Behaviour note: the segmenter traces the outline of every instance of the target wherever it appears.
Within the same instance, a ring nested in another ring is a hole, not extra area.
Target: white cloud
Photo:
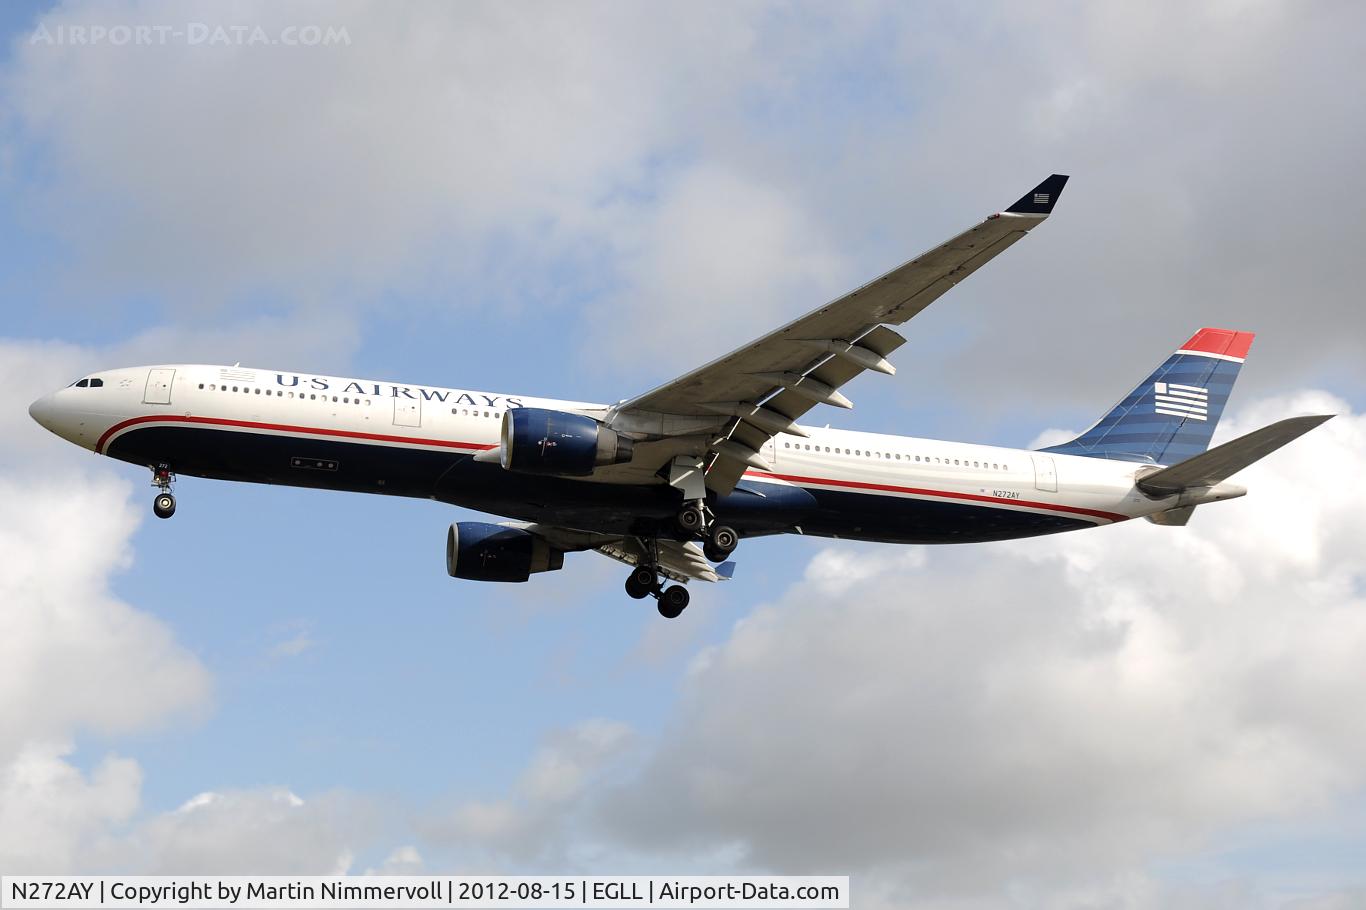
[[[84,353],[68,345],[3,343],[0,349],[0,553],[5,553],[0,573],[0,819],[0,867],[64,872],[77,867],[106,829],[129,819],[139,804],[141,775],[137,762],[110,754],[88,773],[75,761],[70,743],[82,733],[126,734],[193,717],[207,705],[211,680],[201,663],[177,644],[170,630],[154,617],[124,602],[111,591],[111,580],[132,558],[129,542],[142,513],[130,504],[131,484],[89,463],[88,456],[49,435],[29,419],[25,409],[31,398],[70,382]]]
[[[683,702],[640,777],[609,796],[604,813],[619,839],[645,849],[680,851],[704,844],[740,843],[748,865],[793,872],[839,868],[894,896],[887,905],[986,900],[1010,890],[1048,904],[1066,895],[1084,905],[1161,906],[1170,894],[1148,870],[1159,859],[1199,854],[1210,838],[1248,824],[1302,818],[1366,786],[1366,737],[1348,707],[1366,698],[1358,657],[1365,651],[1366,496],[1340,480],[1366,472],[1366,416],[1346,413],[1245,473],[1249,498],[1201,508],[1186,529],[1158,528],[1144,522],[1011,544],[920,550],[901,560],[877,550],[830,548],[785,595],[737,623],[729,639],[700,656],[687,680]],[[1347,409],[1321,393],[1260,402],[1239,415],[1227,432],[1243,432],[1287,414]]]
[[[46,152],[44,174],[57,175],[27,202],[87,260],[85,279],[119,288],[156,287],[194,293],[181,304],[192,308],[260,287],[346,295],[387,282],[442,274],[483,258],[488,237],[524,238],[529,255],[555,240],[561,223],[579,227],[608,192],[634,178],[659,145],[687,134],[688,113],[707,99],[721,101],[728,74],[747,59],[750,9],[716,4],[701,18],[681,8],[609,4],[574,8],[471,5],[325,6],[250,2],[225,9],[209,4],[126,3],[112,7],[74,2],[44,15],[45,26],[249,22],[272,34],[303,18],[347,28],[351,45],[325,48],[217,47],[179,43],[139,48],[21,42],[8,90],[18,143]]]
[[[417,848],[411,845],[405,845],[396,848],[389,854],[378,868],[367,868],[365,875],[412,875],[419,874],[424,871],[425,865],[423,858]]]
[[[344,794],[327,794],[304,800],[286,788],[263,788],[252,790],[201,793],[174,811],[160,814],[146,821],[125,836],[109,842],[102,860],[119,868],[129,868],[143,874],[184,874],[211,869],[218,874],[297,874],[338,875],[350,872],[356,851],[370,842],[376,817],[367,804]]]
[[[576,834],[582,811],[606,769],[617,765],[635,741],[630,726],[606,719],[590,719],[548,734],[518,779],[512,793],[501,799],[465,801],[451,810],[429,819],[424,825],[429,839],[491,857],[498,862],[530,862],[562,864],[567,854],[584,848]]]
[[[623,287],[603,300],[592,313],[592,362],[602,365],[597,352],[606,344],[616,353],[613,368],[621,369],[621,361],[685,369],[697,366],[817,305],[840,290],[838,278],[846,270],[830,239],[797,201],[780,188],[759,178],[717,167],[695,167],[684,171],[663,190],[657,204],[637,218],[627,219],[617,240]]]
[[[140,802],[141,772],[135,760],[106,756],[88,775],[69,762],[70,747],[30,739],[9,755],[0,757],[0,868],[33,874],[79,871],[108,830],[129,820]]]

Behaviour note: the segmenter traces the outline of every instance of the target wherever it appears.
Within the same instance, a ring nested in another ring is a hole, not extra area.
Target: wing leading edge
[[[1021,238],[1050,214],[1069,177],[1055,174],[1047,178],[1013,205],[861,287],[701,367],[610,409],[606,422],[617,429],[660,437],[690,437],[693,449],[710,459],[705,485],[718,493],[730,492],[747,466],[762,466],[761,448],[778,432],[800,433],[794,422],[818,404],[853,407],[839,389],[863,371],[895,373],[887,357],[906,340],[889,326],[903,324]],[[662,464],[622,466],[622,470],[659,469]]]

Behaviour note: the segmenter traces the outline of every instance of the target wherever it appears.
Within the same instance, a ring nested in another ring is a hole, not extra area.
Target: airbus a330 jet
[[[1254,336],[1248,332],[1202,327],[1088,430],[1069,442],[1035,451],[807,426],[798,422],[815,407],[851,408],[843,388],[862,373],[895,374],[888,357],[905,342],[892,326],[902,325],[1044,221],[1051,213],[1068,177],[1054,174],[1010,206],[892,271],[716,360],[648,391],[609,405],[232,366],[174,364],[114,369],[91,374],[33,403],[29,412],[43,427],[94,452],[151,469],[155,515],[168,519],[175,510],[175,475],[428,498],[503,517],[500,523],[461,521],[449,526],[445,562],[450,576],[481,581],[526,582],[531,575],[562,569],[565,553],[593,550],[630,565],[625,592],[636,599],[654,598],[663,617],[676,618],[689,603],[688,581],[724,581],[734,570],[730,557],[743,537],[786,534],[910,544],[992,541],[1084,529],[1141,517],[1160,525],[1185,525],[1196,506],[1244,495],[1228,477],[1333,416],[1294,416],[1209,450],[1208,444]]]

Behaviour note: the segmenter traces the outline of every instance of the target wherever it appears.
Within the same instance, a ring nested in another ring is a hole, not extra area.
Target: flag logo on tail
[[[1050,194],[1046,193],[1033,193],[1033,200],[1035,204],[1046,204],[1049,202]]]
[[[1155,398],[1155,413],[1204,421],[1208,419],[1208,389],[1174,383],[1154,382]]]

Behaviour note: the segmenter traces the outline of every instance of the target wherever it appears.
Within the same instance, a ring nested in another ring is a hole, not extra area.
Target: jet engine
[[[526,530],[481,522],[459,522],[451,525],[448,532],[446,551],[447,572],[453,577],[479,581],[508,582],[526,582],[531,574],[558,570],[563,567],[563,551],[554,548],[543,538]]]
[[[500,464],[507,470],[524,473],[558,476],[588,476],[598,467],[629,462],[633,451],[632,441],[587,416],[539,408],[511,408],[504,413],[501,435]]]

